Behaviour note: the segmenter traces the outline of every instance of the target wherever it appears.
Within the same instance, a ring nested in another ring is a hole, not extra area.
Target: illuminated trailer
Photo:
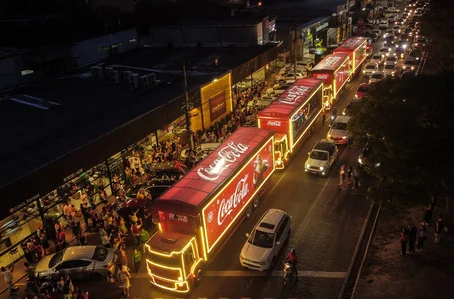
[[[310,71],[311,77],[319,80],[323,80],[324,84],[323,91],[323,104],[326,110],[330,109],[341,93],[345,85],[349,80],[351,75],[350,66],[350,59],[348,54],[344,53],[339,53],[337,54],[329,54]]]
[[[249,217],[254,209],[263,197],[266,185],[275,169],[274,156],[274,132],[252,127],[248,128],[240,127],[213,152],[186,175],[157,199],[152,205],[152,220],[158,225],[159,229],[146,244],[147,252],[146,261],[150,282],[160,288],[179,293],[187,293],[199,280],[203,264],[210,262],[215,253],[235,230],[242,219]]]
[[[276,166],[277,169],[284,169],[288,163],[292,153],[299,144],[310,134],[312,127],[322,110],[322,103],[323,81],[306,78],[298,80],[268,106],[258,114],[258,127],[275,131],[276,133],[274,146]]]
[[[367,38],[363,37],[353,37],[348,39],[333,51],[333,54],[344,53],[349,54],[351,63],[351,67],[352,75],[355,75],[360,70],[362,65],[366,59],[368,55],[367,49],[368,43]]]

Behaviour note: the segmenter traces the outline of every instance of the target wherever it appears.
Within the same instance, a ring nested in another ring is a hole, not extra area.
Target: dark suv
[[[364,147],[362,149],[358,158],[358,167],[359,169],[363,169],[365,167],[378,167],[382,164],[379,162],[375,163],[375,165],[371,165],[372,162],[370,161],[371,149],[371,145],[370,147],[369,143],[366,143]]]

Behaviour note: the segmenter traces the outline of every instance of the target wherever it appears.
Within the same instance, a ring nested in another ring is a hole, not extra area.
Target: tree
[[[396,205],[413,202],[427,201],[428,197],[438,192],[454,195],[454,164],[454,147],[450,146],[451,140],[454,136],[454,103],[452,95],[454,91],[454,72],[449,71],[433,76],[420,76],[409,79],[399,80],[387,80],[377,83],[363,99],[359,105],[353,108],[350,127],[355,143],[363,144],[368,141],[371,149],[370,166],[380,162],[380,167],[366,167],[364,171],[378,179],[378,187],[372,188],[368,191],[378,201]]]
[[[450,0],[434,0],[430,2],[430,9],[420,18],[421,26],[421,34],[430,38],[430,44],[428,53],[428,57],[433,61],[437,62],[440,67],[451,70],[454,69],[454,20],[452,16],[454,12],[454,1]]]

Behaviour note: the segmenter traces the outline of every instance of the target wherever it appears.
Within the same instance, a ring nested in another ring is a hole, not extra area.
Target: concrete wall
[[[118,53],[122,53],[132,49],[137,48],[139,43],[138,39],[138,35],[135,29],[132,29],[88,40],[77,42],[72,48],[73,52],[76,57],[77,66],[80,67],[109,57]]]
[[[23,63],[22,54],[18,54],[0,58],[0,93],[8,90],[16,88],[22,85],[26,85],[39,80],[43,77],[43,71],[35,71],[31,74],[26,75],[22,75],[21,71],[29,69],[29,67]]]

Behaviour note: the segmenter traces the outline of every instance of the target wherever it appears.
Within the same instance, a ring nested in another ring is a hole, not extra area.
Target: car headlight
[[[347,136],[342,136],[342,139],[347,139]]]
[[[306,164],[306,168],[310,168],[310,165],[308,164]]]
[[[414,69],[413,65],[411,68],[412,72]]]
[[[331,135],[329,134],[326,136],[329,138],[331,138]]]
[[[358,162],[359,164],[363,164],[362,159],[360,158],[358,158]]]
[[[323,171],[324,169],[324,167],[319,167],[320,171]]]
[[[392,74],[393,77],[395,74],[394,70],[391,74]]]

